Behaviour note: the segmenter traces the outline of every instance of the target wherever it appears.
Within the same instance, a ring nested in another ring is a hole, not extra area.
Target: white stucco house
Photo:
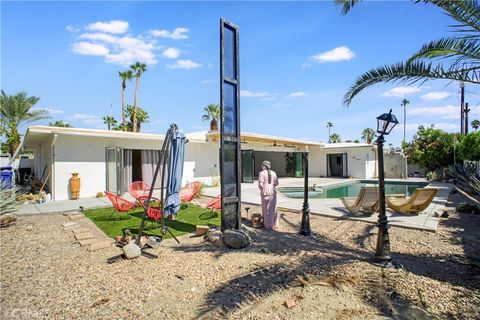
[[[116,131],[40,126],[29,126],[19,150],[35,154],[32,171],[38,177],[44,176],[54,201],[69,199],[69,181],[72,172],[78,173],[81,180],[80,197],[94,197],[97,193],[107,190],[122,194],[127,191],[131,181],[142,180],[150,184],[164,139],[164,135]],[[279,176],[293,175],[298,177],[302,175],[301,152],[309,152],[309,175],[315,177],[349,177],[367,179],[376,176],[376,147],[370,144],[348,143],[333,144],[248,133],[242,133],[242,182],[253,182],[259,171],[262,161],[268,159]],[[187,140],[185,156],[183,182],[198,180],[211,184],[218,180],[219,168],[219,132],[213,131],[186,134]]]

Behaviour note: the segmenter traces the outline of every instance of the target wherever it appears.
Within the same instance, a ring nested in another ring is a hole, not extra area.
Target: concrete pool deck
[[[441,212],[444,208],[452,187],[450,183],[432,182],[428,186],[439,188],[439,191],[434,199],[427,209],[423,213],[416,215],[404,215],[393,212],[387,208],[387,213],[389,225],[394,226],[431,231],[436,231],[440,218],[434,216],[436,211]],[[358,220],[376,224],[378,219],[378,215],[374,214],[370,216],[360,217],[354,217],[348,214],[340,199],[309,199],[310,211],[311,216],[319,215],[343,219],[347,219]],[[261,205],[257,181],[253,183],[242,183],[242,203],[247,203]],[[289,198],[278,192],[277,204],[279,209],[301,211],[303,204],[303,198]],[[360,180],[360,179],[311,178],[309,179],[309,186],[315,184],[320,187],[339,185]],[[286,187],[299,187],[303,186],[304,178],[279,178],[279,186]],[[203,188],[203,195],[214,197],[221,192],[219,187],[213,188]],[[425,182],[425,179],[388,179],[388,181],[415,182]]]

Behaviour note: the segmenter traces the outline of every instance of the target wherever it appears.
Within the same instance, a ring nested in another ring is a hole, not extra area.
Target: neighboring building
[[[48,177],[47,184],[54,200],[69,199],[68,183],[72,173],[78,173],[81,180],[80,197],[93,197],[99,192],[107,190],[124,194],[132,181],[142,180],[151,183],[165,135],[102,130],[40,126],[29,126],[21,146],[22,152],[32,152],[35,156],[32,172],[38,177]],[[326,177],[336,177],[371,178],[376,175],[376,149],[373,145],[352,143],[331,144],[242,132],[242,182],[253,182],[259,171],[262,162],[267,159],[271,161],[273,169],[281,176],[292,175],[298,177],[302,177],[302,152],[309,152],[309,176]],[[185,153],[183,183],[194,180],[201,180],[208,184],[218,183],[219,167],[219,133],[210,131],[185,134],[188,140]]]

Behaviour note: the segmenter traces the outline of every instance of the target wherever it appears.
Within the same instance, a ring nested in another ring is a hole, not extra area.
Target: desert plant
[[[2,181],[0,193],[0,227],[4,227],[17,220],[15,216],[10,215],[15,212],[19,209],[19,204],[16,200],[16,192],[15,188],[7,189],[7,181]]]
[[[463,165],[459,164],[454,164],[449,167],[448,170],[449,175],[454,178],[458,182],[463,185],[469,187],[472,191],[478,195],[480,195],[480,179],[476,175],[476,167],[472,164],[467,164]]]
[[[437,180],[438,178],[438,177],[435,171],[431,171],[427,173],[426,176],[427,180],[431,181],[433,180]]]

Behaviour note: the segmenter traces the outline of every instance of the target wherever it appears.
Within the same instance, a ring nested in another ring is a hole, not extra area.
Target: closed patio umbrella
[[[180,208],[180,202],[179,191],[182,181],[184,163],[185,143],[185,137],[183,132],[179,130],[174,130],[173,133],[171,142],[169,159],[168,164],[168,179],[166,189],[166,197],[164,209],[164,214],[169,215],[176,214]]]

